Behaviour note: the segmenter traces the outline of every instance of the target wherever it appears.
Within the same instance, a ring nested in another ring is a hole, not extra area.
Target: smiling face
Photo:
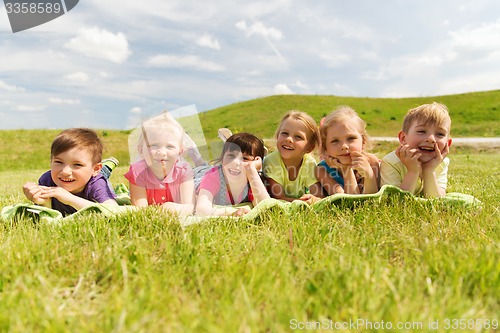
[[[158,131],[153,131],[146,132],[147,138],[142,144],[142,155],[148,165],[158,179],[163,179],[170,171],[178,159],[180,154],[182,153],[181,146],[181,134],[174,131]]]
[[[73,148],[53,156],[51,160],[51,176],[56,185],[74,194],[79,193],[84,189],[91,177],[97,175],[101,168],[101,163],[94,164],[92,160],[92,154],[88,151],[77,148]]]
[[[440,149],[438,151],[443,152],[444,148],[451,145],[451,140],[449,134],[450,122],[444,122],[440,125],[433,123],[425,123],[421,121],[414,120],[407,132],[401,131],[399,134],[399,139],[401,144],[407,144],[411,149],[415,149],[423,155],[418,159],[422,163],[426,163],[436,156],[436,149]]]
[[[337,159],[342,164],[348,165],[352,163],[350,153],[363,150],[363,138],[359,131],[353,123],[348,123],[341,121],[334,123],[327,128],[325,147],[328,155]]]
[[[249,155],[238,150],[233,151],[226,151],[223,157],[222,161],[222,165],[223,171],[225,175],[228,180],[244,180],[246,183],[246,175],[243,162],[253,161],[256,157]]]
[[[300,159],[307,153],[312,152],[308,139],[308,131],[305,125],[300,121],[292,118],[288,118],[282,123],[277,135],[277,148],[283,160]]]

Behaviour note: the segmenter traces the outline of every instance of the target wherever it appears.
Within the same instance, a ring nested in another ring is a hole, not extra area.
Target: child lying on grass
[[[452,142],[450,135],[451,120],[446,106],[438,103],[425,104],[410,110],[405,117],[402,130],[398,135],[400,146],[394,151],[383,157],[381,165],[381,179],[382,185],[387,184],[397,186],[414,194],[422,194],[426,197],[440,197],[446,195],[447,179],[447,174],[449,163],[448,153]]]
[[[102,165],[101,161],[102,157],[103,145],[101,141],[94,130],[85,128],[73,128],[64,131],[57,135],[51,146],[51,160],[50,165],[51,169],[41,176],[38,183],[28,182],[24,184],[23,191],[26,197],[33,203],[60,211],[64,215],[70,215],[81,209],[96,203],[117,205],[114,192],[110,189],[106,177],[101,173]]]

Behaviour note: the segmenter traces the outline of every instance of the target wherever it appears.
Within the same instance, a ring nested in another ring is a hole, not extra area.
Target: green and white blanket
[[[482,204],[479,200],[472,196],[467,194],[457,193],[448,193],[445,197],[428,199],[415,196],[409,192],[401,190],[397,187],[388,185],[384,185],[377,193],[371,194],[354,195],[344,194],[336,194],[323,199],[311,205],[299,200],[291,202],[286,202],[275,199],[266,199],[251,209],[249,213],[242,217],[226,217],[229,219],[241,219],[249,221],[260,219],[271,212],[280,212],[281,214],[290,215],[299,212],[317,212],[340,209],[353,208],[365,202],[370,202],[381,203],[388,200],[412,200],[424,202],[434,202],[449,205],[467,206],[473,208],[479,208]],[[65,217],[58,211],[32,204],[22,203],[19,204],[7,206],[2,209],[0,215],[2,219],[8,221],[26,217],[38,221],[50,223],[56,223],[73,219],[79,216],[90,213],[98,213],[109,217],[135,210],[134,206],[116,206],[97,204],[87,207],[69,216]],[[179,218],[180,222],[183,227],[209,220],[216,218],[219,219],[222,217],[213,217],[189,216],[184,218]],[[140,209],[135,211],[139,213]]]
[[[18,203],[20,204],[6,206],[2,208],[0,215],[1,219],[8,221],[17,220],[25,218],[33,220],[35,222],[57,223],[64,221],[70,220],[87,214],[96,213],[109,217],[135,209],[133,206],[121,206],[101,204],[97,203],[82,209],[71,215],[65,217],[58,211],[50,208],[28,203]]]
[[[426,199],[427,198],[418,197],[407,191],[402,190],[398,187],[389,185],[384,185],[377,193],[356,195],[348,194],[337,194],[324,198],[317,202],[311,205],[299,200],[288,202],[270,198],[262,201],[256,206],[252,208],[250,212],[241,218],[249,221],[262,218],[272,211],[291,216],[297,213],[310,211],[311,212],[332,211],[342,209],[350,209],[367,202],[381,203],[390,200],[414,200],[418,202],[436,203],[454,206],[464,206],[474,208],[480,208],[483,203],[471,195],[460,193],[448,193],[445,197]],[[200,217],[192,216],[184,219],[181,223],[185,226],[201,222],[215,217]]]

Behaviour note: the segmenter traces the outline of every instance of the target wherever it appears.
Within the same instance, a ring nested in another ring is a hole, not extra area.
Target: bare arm
[[[446,195],[446,191],[445,189],[438,186],[436,175],[434,171],[435,170],[424,170],[423,173],[423,188],[424,196],[427,197],[440,197]]]
[[[202,188],[199,192],[197,200],[196,209],[196,215],[205,216],[231,216],[237,214],[238,216],[243,214],[239,214],[236,212],[242,212],[242,210],[231,206],[219,207],[214,207],[213,202],[213,196],[211,192],[207,190]]]
[[[339,184],[330,176],[326,170],[324,170],[325,175],[319,175],[327,179],[326,176],[332,180],[328,180],[329,187],[333,187],[334,193],[330,194],[340,193],[355,194],[359,194],[359,190],[357,181],[354,173],[354,169],[352,165],[347,165],[340,163],[338,159],[334,157],[330,156],[324,156],[325,161],[329,167],[339,170],[341,174],[344,181],[344,185],[343,187]]]
[[[95,202],[79,197],[75,195],[60,187],[52,187],[40,186],[42,193],[40,197],[44,199],[55,198],[64,204],[71,206],[77,210],[83,209],[84,208],[95,204]],[[110,199],[102,203],[107,204],[112,204],[117,205],[116,200]]]
[[[298,199],[310,204],[312,204],[319,201],[320,200],[324,197],[323,193],[323,189],[320,182],[317,182],[309,187],[309,191],[310,192],[303,195]]]
[[[147,207],[148,205],[147,195],[146,188],[135,185],[131,183],[129,183],[130,196],[132,205],[133,205],[137,207]]]
[[[437,143],[435,143],[435,147],[436,155],[433,159],[423,164],[422,163],[422,168],[423,186],[424,196],[429,197],[440,197],[446,195],[446,190],[438,185],[435,171],[438,166],[442,162],[449,152],[449,147],[448,143],[444,148],[442,153],[439,149]]]
[[[262,160],[258,155],[253,161],[245,162],[244,166],[248,181],[254,198],[253,202],[252,202],[254,206],[263,200],[270,198],[269,194],[258,172],[262,167]]]
[[[358,172],[363,179],[363,194],[377,193],[378,187],[377,174],[374,170],[371,163],[370,164],[370,159],[367,153],[357,152],[351,153],[352,163],[352,168]],[[357,193],[359,193],[359,186],[357,189]]]
[[[322,166],[317,166],[315,170],[315,173],[316,177],[319,181],[322,187],[328,194],[328,195],[332,195],[338,193],[344,193],[344,190],[341,185],[334,180],[329,174],[327,170]]]
[[[185,216],[189,215],[193,212],[194,208],[194,182],[192,179],[184,182],[180,184],[180,190],[181,202],[179,203],[171,202],[167,202],[162,205],[162,208],[168,211],[173,211],[177,213],[181,216]]]
[[[347,194],[360,194],[358,185],[356,177],[354,173],[354,169],[350,166],[342,168],[342,172],[344,181],[344,192]]]
[[[396,149],[396,154],[401,161],[407,169],[407,172],[404,176],[400,188],[413,193],[417,185],[421,169],[421,165],[418,159],[420,158],[421,154],[414,149],[410,149],[408,145],[402,145]]]

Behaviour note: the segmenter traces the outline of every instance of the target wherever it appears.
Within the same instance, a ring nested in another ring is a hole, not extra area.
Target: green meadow
[[[288,217],[272,213],[257,221],[216,219],[182,229],[176,216],[164,215],[153,207],[111,218],[90,214],[57,225],[35,224],[31,220],[5,221],[0,224],[0,332],[288,332],[295,331],[388,332],[494,332],[500,330],[500,152],[498,146],[453,144],[451,149],[448,191],[472,194],[483,203],[482,208],[398,199],[381,203],[367,202],[352,208],[334,208],[320,213],[304,212]],[[216,140],[217,127],[228,127],[234,131],[249,131],[267,139],[271,138],[281,115],[289,109],[299,109],[309,112],[318,120],[338,105],[345,104],[354,107],[367,122],[371,136],[396,136],[405,113],[411,107],[436,100],[448,105],[453,122],[452,133],[455,137],[500,137],[500,91],[430,98],[398,99],[349,98],[330,96],[276,96],[229,105],[200,115],[208,141]],[[0,207],[26,201],[20,189],[25,181],[35,181],[49,167],[49,143],[60,130],[0,130]],[[117,157],[122,163],[113,173],[112,183],[125,182],[123,175],[128,168],[127,131],[97,130],[108,148],[105,155]],[[380,157],[395,148],[395,142],[379,142],[372,151]]]

